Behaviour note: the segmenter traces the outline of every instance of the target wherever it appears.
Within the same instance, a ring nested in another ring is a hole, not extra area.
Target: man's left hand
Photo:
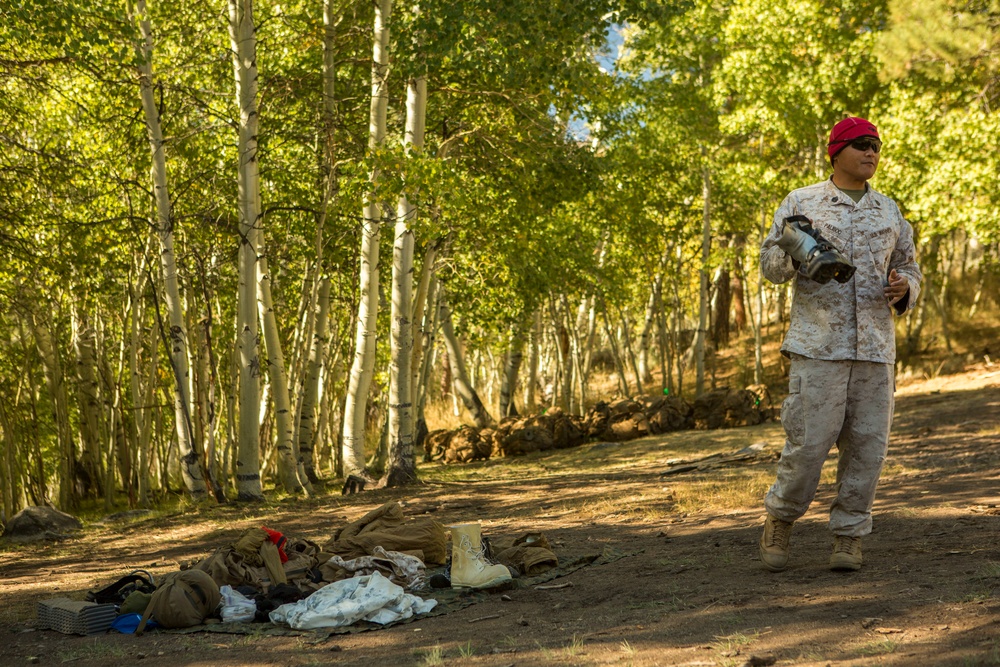
[[[888,284],[884,289],[884,294],[887,299],[890,306],[894,306],[898,302],[905,297],[909,290],[908,282],[905,277],[898,275],[895,269],[892,269],[888,277]]]

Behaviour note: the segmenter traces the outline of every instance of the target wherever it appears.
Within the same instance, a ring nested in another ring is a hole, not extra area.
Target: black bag
[[[129,595],[136,591],[149,594],[153,593],[156,588],[152,575],[144,570],[136,570],[109,585],[97,591],[89,591],[86,596],[87,601],[103,604],[113,603],[120,606]]]

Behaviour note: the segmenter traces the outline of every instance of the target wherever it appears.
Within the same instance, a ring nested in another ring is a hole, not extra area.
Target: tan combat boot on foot
[[[452,536],[451,585],[455,588],[490,588],[512,581],[511,573],[504,565],[491,563],[487,561],[482,543],[480,523],[471,523],[450,526]]]
[[[856,571],[861,569],[862,564],[861,537],[842,536],[838,535],[835,538],[833,552],[830,559],[830,569],[837,571]]]
[[[775,572],[784,570],[787,564],[789,556],[789,540],[793,522],[786,522],[768,514],[759,544],[759,551],[760,559],[766,569]]]

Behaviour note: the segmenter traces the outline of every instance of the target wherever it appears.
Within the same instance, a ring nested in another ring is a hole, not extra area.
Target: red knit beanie
[[[837,123],[831,131],[828,146],[828,154],[831,158],[842,150],[850,141],[862,137],[872,137],[879,138],[878,130],[874,125],[864,118],[856,117],[848,117]]]

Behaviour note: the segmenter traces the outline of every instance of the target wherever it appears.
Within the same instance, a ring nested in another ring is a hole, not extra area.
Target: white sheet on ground
[[[361,620],[384,624],[429,612],[438,602],[432,599],[426,600],[404,592],[403,588],[391,582],[376,571],[372,574],[338,581],[322,588],[300,601],[283,605],[270,612],[269,617],[272,622],[286,624],[298,630],[347,626]]]

